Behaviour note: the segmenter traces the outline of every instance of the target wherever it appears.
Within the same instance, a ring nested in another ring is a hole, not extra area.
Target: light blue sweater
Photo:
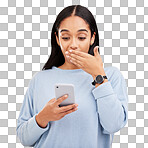
[[[22,145],[27,146],[31,146],[35,148],[110,148],[113,140],[114,133],[118,131],[127,124],[128,116],[128,101],[127,88],[125,80],[118,68],[114,67],[108,67],[104,68],[108,81],[102,84],[96,88],[92,85],[93,77],[89,74],[81,69],[68,70],[64,70],[54,66],[50,69],[38,72],[33,76],[29,83],[28,88],[26,92],[17,122],[17,126],[16,131]],[[55,83],[65,83],[74,84],[75,94],[75,100],[78,105],[78,110],[69,114],[68,114],[61,119],[56,121],[49,121],[47,128],[41,128],[37,123],[35,117],[43,108],[50,99],[55,98],[54,87]]]

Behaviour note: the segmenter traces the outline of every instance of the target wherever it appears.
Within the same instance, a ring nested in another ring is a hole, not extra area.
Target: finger
[[[83,67],[82,63],[79,61],[73,58],[72,59],[71,57],[70,62],[81,68]]]
[[[81,62],[84,62],[85,58],[75,54],[69,54],[70,58],[73,58]]]
[[[69,105],[62,107],[59,108],[59,113],[62,113],[72,109],[78,106],[78,104],[71,104],[73,105]]]
[[[94,56],[98,56],[99,52],[98,51],[98,47],[100,46],[95,46],[93,50],[94,54]]]
[[[70,53],[78,55],[84,58],[88,57],[89,55],[89,54],[81,51],[75,50],[69,50]]]
[[[75,108],[63,113],[61,113],[61,116],[64,116],[77,110],[78,108],[77,107]]]
[[[48,102],[52,103],[56,101],[56,99],[54,98],[52,99]]]
[[[83,64],[81,64],[85,61],[82,62],[82,59],[80,62],[79,60],[74,58],[74,57],[69,56],[68,58],[66,55],[66,57],[68,60],[69,61],[74,64],[74,63],[77,64],[78,67],[83,67]],[[84,58],[83,59],[84,61]]]
[[[97,58],[101,61],[102,61],[102,58],[100,54],[98,54]]]
[[[69,95],[65,96],[65,95],[57,99],[55,103],[56,105],[60,105],[61,103],[62,102],[69,97],[67,96]]]

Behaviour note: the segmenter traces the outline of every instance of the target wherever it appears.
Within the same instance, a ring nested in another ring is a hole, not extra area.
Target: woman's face
[[[65,52],[71,50],[69,49],[76,50],[88,53],[89,48],[93,43],[95,38],[95,34],[94,34],[91,39],[91,32],[89,28],[89,26],[81,17],[75,16],[70,16],[62,21],[60,25],[58,33],[59,37],[59,39],[56,35],[56,39],[58,44],[61,48],[63,54],[66,60],[68,61],[68,60],[65,55]],[[82,29],[84,30],[81,30]]]

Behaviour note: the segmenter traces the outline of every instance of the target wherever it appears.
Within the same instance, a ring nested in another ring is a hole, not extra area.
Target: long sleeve
[[[128,118],[128,99],[126,82],[125,82],[124,78],[118,68],[114,67],[113,66],[114,71],[112,75],[110,76],[111,77],[107,76],[109,81],[104,83],[97,87],[92,90],[92,92],[97,103],[97,108],[100,120],[100,122],[103,128],[103,133],[107,134],[111,134],[116,132],[126,125]]]
[[[34,114],[33,109],[33,97],[34,85],[35,77],[33,77],[33,78],[29,83],[29,85],[25,95],[24,98],[20,111],[20,113],[17,122],[17,127],[16,129],[17,135],[19,139],[22,144],[22,145],[27,146],[34,146],[36,141],[37,141],[44,132],[48,130],[49,126],[49,122],[46,128],[41,128],[37,123],[35,117],[38,114]]]

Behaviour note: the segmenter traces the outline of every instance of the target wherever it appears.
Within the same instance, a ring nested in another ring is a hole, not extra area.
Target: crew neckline
[[[80,71],[84,71],[80,68],[81,69],[62,69],[55,66],[52,66],[52,69],[54,69],[65,72],[71,72]]]

